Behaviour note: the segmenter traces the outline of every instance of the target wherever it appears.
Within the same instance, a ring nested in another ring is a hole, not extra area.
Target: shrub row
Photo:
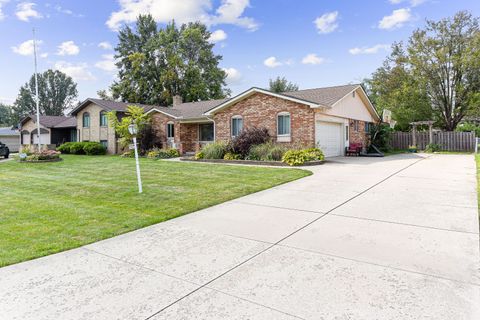
[[[290,165],[301,165],[308,161],[324,160],[324,156],[321,150],[317,148],[310,148],[306,149],[300,146],[280,144],[272,142],[267,129],[261,129],[253,128],[245,130],[237,137],[229,143],[221,142],[215,142],[207,145],[199,152],[195,155],[195,159],[214,159],[237,160],[277,161],[282,161]]]
[[[102,155],[106,154],[106,149],[101,143],[97,142],[66,142],[58,147],[57,150],[64,154],[75,154],[98,155]]]
[[[207,145],[199,152],[195,155],[195,159],[214,159],[237,160],[249,160],[272,161],[281,161],[292,166],[304,164],[306,162],[324,160],[324,156],[321,150],[317,148],[311,148],[303,149],[286,145],[282,145],[271,142],[255,145],[251,147],[249,153],[245,157],[240,154],[232,152],[232,149],[230,145],[223,142],[216,142]]]

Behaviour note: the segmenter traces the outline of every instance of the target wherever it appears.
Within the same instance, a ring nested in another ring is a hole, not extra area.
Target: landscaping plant
[[[180,155],[179,151],[176,149],[172,148],[166,149],[162,149],[154,148],[147,153],[147,158],[154,159],[165,159],[179,157]]]
[[[243,130],[232,142],[232,151],[236,154],[240,154],[245,159],[248,155],[252,146],[262,144],[268,142],[270,139],[270,135],[267,128],[249,128]]]
[[[203,147],[202,151],[204,160],[205,159],[223,159],[225,155],[229,150],[229,147],[227,143],[223,142],[216,142],[208,144],[207,145]]]
[[[262,144],[255,145],[251,147],[247,158],[250,160],[273,161],[281,161],[283,156],[289,149],[287,146],[274,143],[270,141]]]
[[[431,153],[441,151],[441,146],[439,144],[431,143],[427,145],[425,151]]]
[[[232,153],[233,152],[227,152],[224,156],[224,160],[242,160],[242,159],[241,155]]]
[[[43,150],[39,152],[31,152],[27,153],[26,152],[27,156],[23,158],[19,158],[19,161],[24,162],[33,162],[46,161],[50,161],[59,160],[60,158],[60,152],[53,150]]]
[[[291,166],[302,165],[307,162],[312,161],[323,161],[324,157],[323,153],[320,149],[316,148],[308,148],[310,149],[296,150],[288,150],[282,158],[283,162],[288,164]]]
[[[56,150],[64,154],[71,154],[84,155],[82,154],[91,155],[102,155],[106,154],[106,149],[101,143],[92,141],[86,142],[68,142],[61,145]]]

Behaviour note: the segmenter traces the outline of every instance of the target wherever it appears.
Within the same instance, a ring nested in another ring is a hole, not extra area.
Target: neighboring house
[[[206,101],[183,103],[176,97],[172,107],[142,105],[96,99],[87,99],[72,111],[71,115],[77,117],[78,141],[98,141],[105,145],[109,153],[118,153],[117,138],[107,119],[107,112],[116,110],[120,119],[130,104],[143,107],[146,113],[151,114],[153,127],[162,143],[179,149],[182,154],[196,152],[204,145],[213,141],[228,141],[238,135],[243,129],[253,127],[267,127],[275,142],[282,143],[302,144],[306,146],[318,145],[327,157],[343,155],[346,146],[353,142],[367,145],[370,124],[378,122],[380,118],[361,85],[355,84],[332,87],[312,89],[281,93],[275,93],[259,88],[252,88],[232,98]]]
[[[65,142],[77,141],[76,119],[72,117],[60,116],[40,116],[40,143],[46,145],[50,148],[54,148],[59,145]],[[24,118],[20,123],[20,145],[26,145],[37,144],[38,142],[36,116],[31,115]]]
[[[8,149],[9,148],[10,152],[18,152],[20,147],[19,141],[19,137],[20,135],[18,130],[15,130],[10,127],[0,127],[0,142],[7,145]]]

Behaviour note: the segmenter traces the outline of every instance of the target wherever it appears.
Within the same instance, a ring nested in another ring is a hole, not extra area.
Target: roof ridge
[[[359,86],[362,84],[360,83],[356,83],[354,84],[348,84],[332,86],[324,87],[310,88],[306,89],[302,89],[294,91],[290,91],[282,92],[283,93],[288,93],[299,92],[313,90],[326,89],[330,89],[342,87],[351,86]]]

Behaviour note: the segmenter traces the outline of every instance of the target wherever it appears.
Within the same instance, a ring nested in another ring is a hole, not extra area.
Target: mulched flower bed
[[[246,160],[236,160],[214,159],[197,159],[197,160],[192,157],[183,157],[179,160],[184,161],[198,162],[213,163],[233,164],[252,165],[277,166],[292,167],[286,163],[279,161],[268,161]],[[318,161],[310,161],[303,164],[300,166],[311,166],[324,164],[325,162],[323,159]]]

